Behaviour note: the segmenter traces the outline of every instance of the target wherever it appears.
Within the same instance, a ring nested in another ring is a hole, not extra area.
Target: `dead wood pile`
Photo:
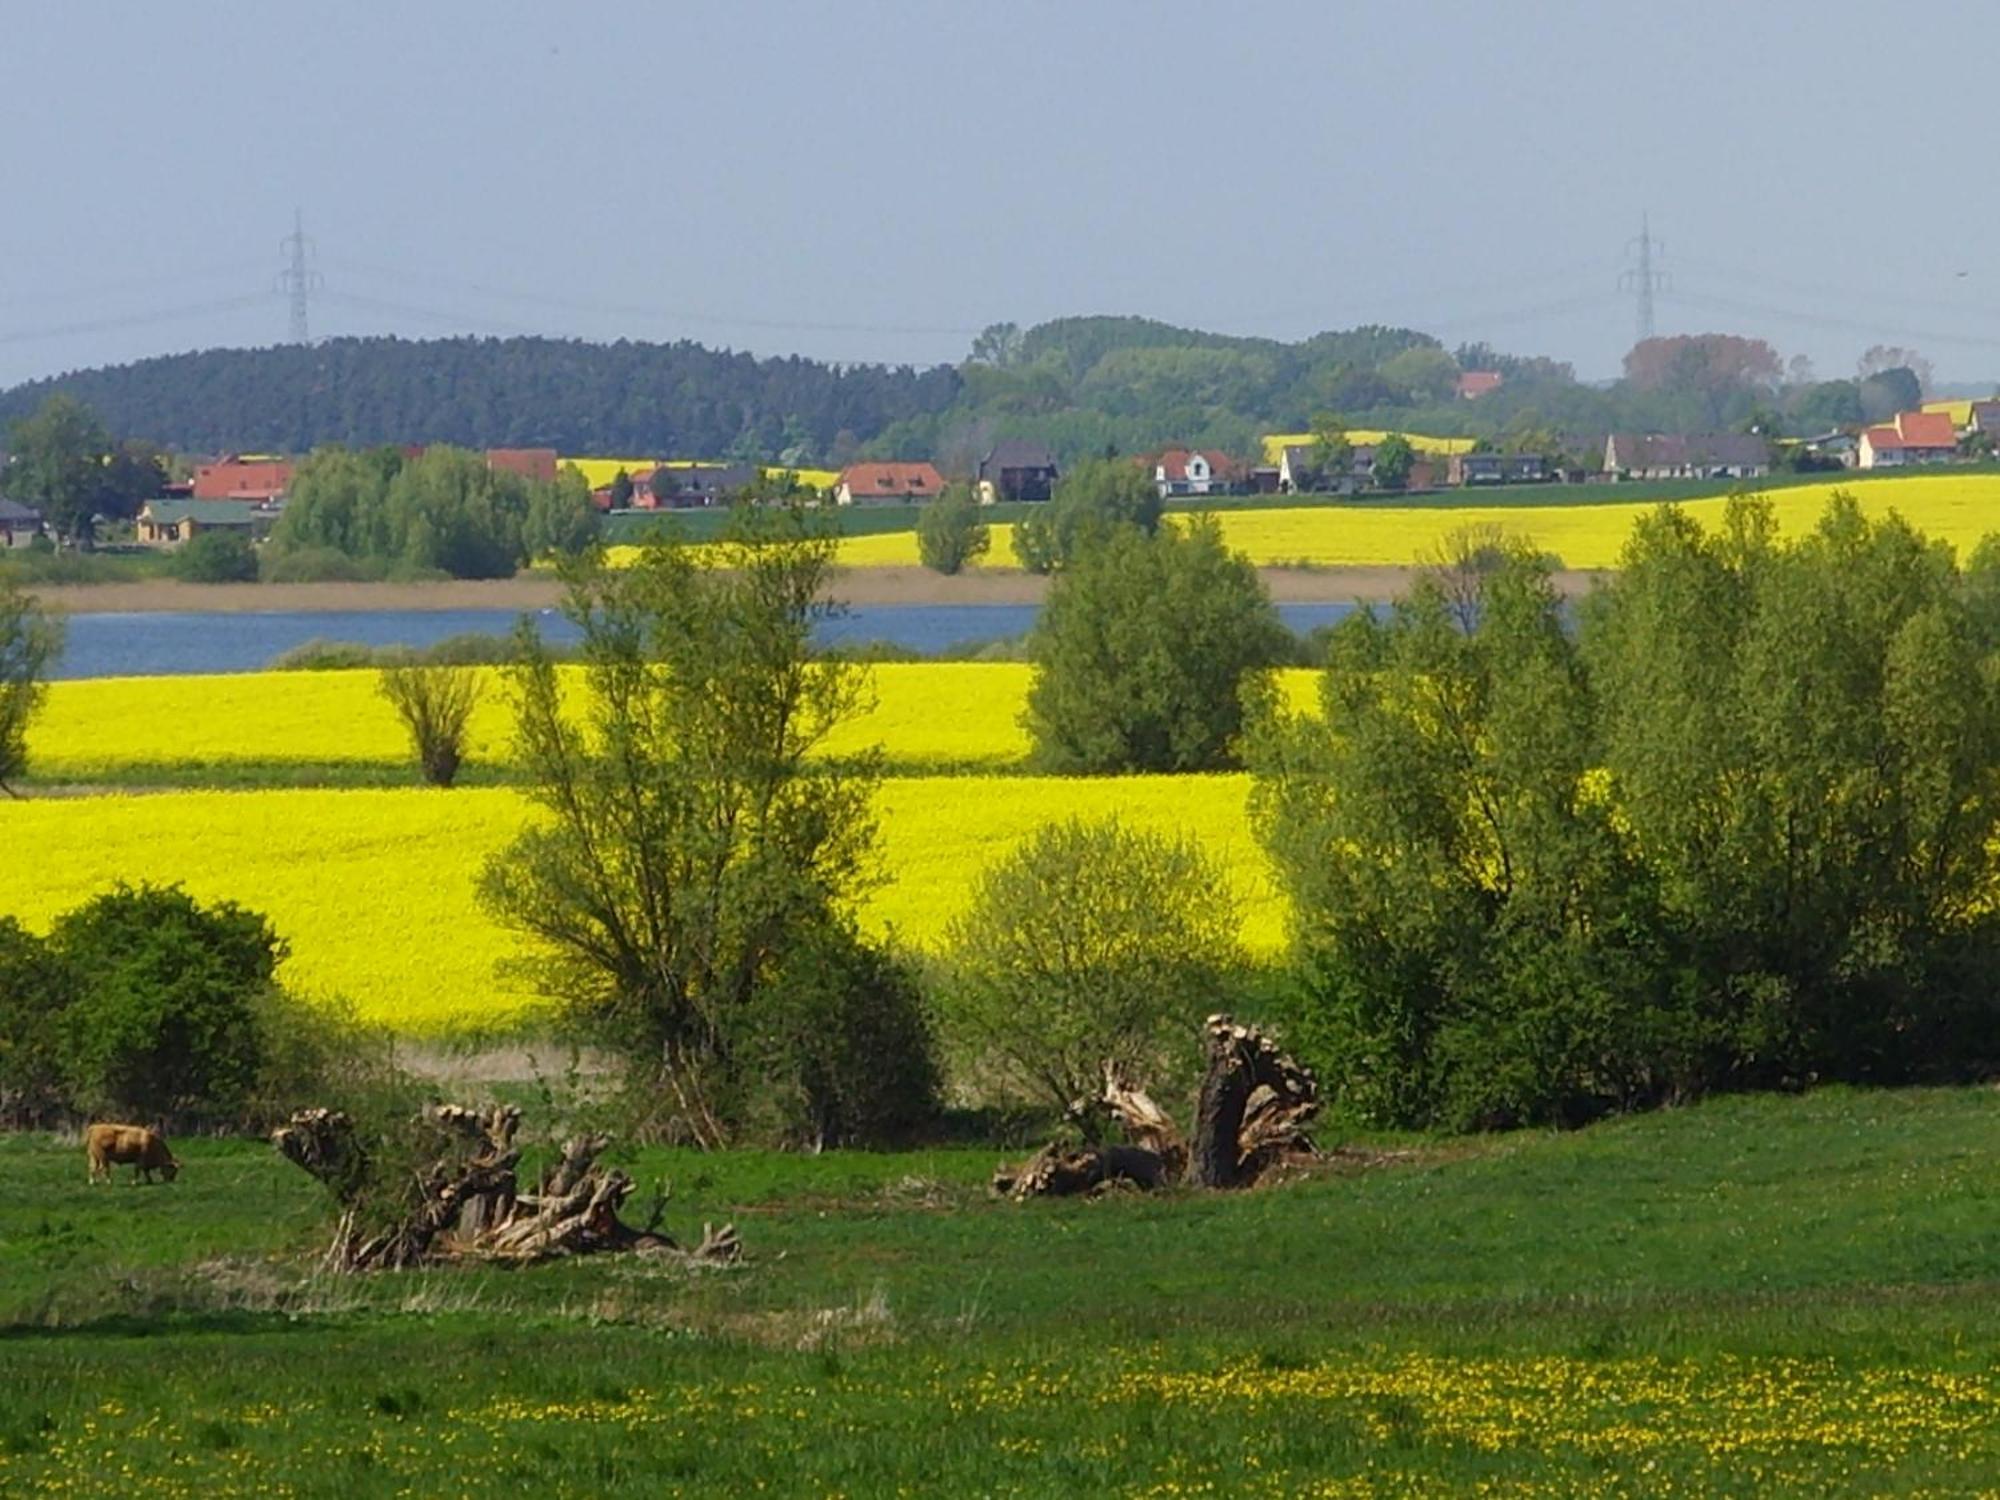
[[[1107,1118],[1121,1127],[1126,1143],[1072,1147],[1051,1143],[1022,1165],[1002,1168],[993,1179],[994,1192],[1017,1199],[1091,1192],[1124,1185],[1147,1191],[1184,1182],[1203,1188],[1249,1187],[1278,1166],[1317,1158],[1307,1129],[1319,1110],[1318,1080],[1259,1031],[1218,1013],[1204,1023],[1206,1065],[1192,1131],[1185,1138],[1165,1111],[1143,1090],[1108,1063],[1101,1095],[1072,1104],[1070,1113],[1089,1129]]]
[[[344,1270],[393,1269],[459,1261],[523,1264],[569,1256],[624,1250],[678,1256],[691,1262],[722,1263],[737,1260],[741,1246],[734,1226],[705,1227],[701,1243],[689,1249],[658,1229],[659,1204],[644,1229],[622,1221],[619,1211],[635,1187],[628,1174],[595,1161],[610,1141],[597,1135],[569,1139],[532,1192],[522,1192],[518,1182],[520,1109],[501,1105],[484,1111],[441,1104],[424,1116],[424,1148],[404,1181],[383,1181],[347,1113],[324,1109],[301,1110],[271,1135],[278,1152],[329,1187],[343,1210],[329,1261]]]

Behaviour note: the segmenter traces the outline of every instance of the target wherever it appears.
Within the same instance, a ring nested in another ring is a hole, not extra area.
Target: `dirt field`
[[[526,576],[503,580],[414,583],[193,584],[169,580],[44,588],[38,591],[46,601],[72,613],[247,612],[358,612],[418,610],[529,610],[549,607],[560,601],[561,585],[551,578]],[[948,578],[917,567],[874,567],[839,571],[837,590],[848,603],[860,605],[1018,604],[1040,602],[1049,584],[1046,578],[1015,572],[975,572]],[[1351,567],[1318,569],[1265,568],[1260,572],[1275,601],[1288,603],[1391,600],[1406,589],[1414,570],[1400,567]],[[1572,572],[1559,575],[1564,591],[1576,595],[1588,590],[1592,574]]]

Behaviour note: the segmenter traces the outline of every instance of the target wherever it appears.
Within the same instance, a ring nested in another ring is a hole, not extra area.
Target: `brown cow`
[[[180,1165],[160,1133],[148,1127],[102,1123],[87,1126],[85,1137],[90,1181],[110,1182],[113,1164],[129,1164],[135,1167],[135,1181],[149,1181],[155,1169],[169,1182],[174,1181]]]

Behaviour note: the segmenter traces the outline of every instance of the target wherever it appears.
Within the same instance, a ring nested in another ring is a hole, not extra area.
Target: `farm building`
[[[1604,472],[1612,480],[1763,478],[1770,470],[1770,455],[1767,441],[1754,434],[1712,433],[1679,435],[1612,434],[1605,440]]]
[[[1957,432],[1949,415],[1943,412],[1900,412],[1891,423],[1864,428],[1856,445],[1856,467],[1863,469],[1900,467],[1953,461],[1958,457]]]
[[[1162,453],[1154,464],[1154,479],[1160,494],[1164,497],[1234,493],[1244,479],[1243,466],[1219,450],[1170,449]]]
[[[532,482],[553,483],[557,476],[558,456],[554,448],[496,448],[486,450],[485,459],[490,470],[514,474]]]
[[[937,498],[945,485],[938,470],[931,463],[870,462],[853,465],[841,472],[834,494],[838,505],[917,503]]]
[[[0,550],[25,547],[43,532],[43,519],[40,512],[19,502],[0,497]]]
[[[725,503],[729,497],[755,483],[759,476],[759,468],[750,464],[696,464],[661,465],[632,473],[632,506],[643,509],[709,507]]]
[[[234,532],[255,541],[268,535],[279,513],[275,508],[238,501],[158,499],[147,502],[137,515],[137,536],[142,544],[160,547],[175,547],[206,531]]]
[[[1457,395],[1464,400],[1475,400],[1496,390],[1504,383],[1501,372],[1485,370],[1468,370],[1460,373],[1457,379]]]
[[[1555,468],[1544,454],[1467,453],[1450,455],[1447,461],[1447,483],[1457,486],[1475,486],[1543,483],[1557,478]]]
[[[1028,439],[1002,439],[978,462],[976,476],[979,501],[984,504],[1006,501],[1045,501],[1050,498],[1059,473],[1054,455],[1046,446]]]
[[[196,468],[193,479],[192,498],[196,501],[223,501],[273,504],[281,501],[289,488],[296,465],[284,460],[247,458],[231,456]]]

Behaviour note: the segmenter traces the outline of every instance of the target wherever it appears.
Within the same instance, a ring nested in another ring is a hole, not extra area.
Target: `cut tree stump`
[[[481,1111],[444,1104],[424,1116],[437,1157],[403,1183],[380,1182],[351,1118],[342,1111],[300,1110],[271,1136],[279,1152],[329,1187],[343,1211],[328,1263],[346,1270],[391,1269],[461,1261],[520,1264],[601,1252],[639,1252],[677,1256],[692,1263],[728,1263],[740,1258],[741,1244],[733,1226],[705,1226],[702,1241],[690,1251],[652,1224],[637,1230],[620,1219],[620,1210],[636,1185],[626,1173],[596,1163],[609,1141],[605,1136],[584,1136],[567,1141],[533,1193],[521,1192],[517,1181],[519,1110],[510,1106]],[[394,1199],[393,1212],[380,1212],[382,1199]]]
[[[995,1193],[1016,1199],[1096,1192],[1124,1183],[1147,1191],[1185,1181],[1197,1187],[1225,1189],[1251,1186],[1278,1165],[1314,1160],[1318,1154],[1306,1130],[1319,1108],[1317,1079],[1256,1028],[1238,1024],[1227,1014],[1216,1014],[1205,1022],[1206,1068],[1191,1136],[1183,1137],[1171,1118],[1147,1093],[1107,1062],[1101,1095],[1071,1104],[1069,1114],[1089,1127],[1093,1116],[1107,1115],[1121,1127],[1130,1144],[1065,1147],[1051,1142],[1027,1162],[997,1171],[992,1183]]]

